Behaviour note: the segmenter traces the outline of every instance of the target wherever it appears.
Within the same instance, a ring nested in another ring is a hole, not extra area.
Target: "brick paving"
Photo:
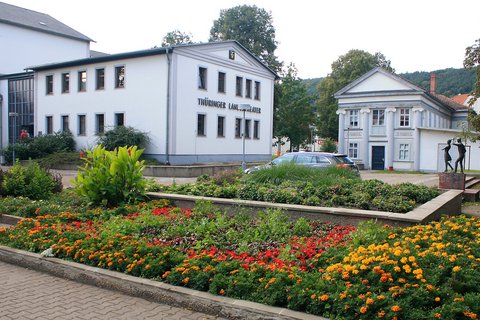
[[[0,319],[22,319],[48,320],[52,319],[61,320],[115,319],[136,320],[148,319],[171,320],[197,320],[224,319],[192,311],[149,301],[89,285],[79,283],[9,264],[0,261]]]

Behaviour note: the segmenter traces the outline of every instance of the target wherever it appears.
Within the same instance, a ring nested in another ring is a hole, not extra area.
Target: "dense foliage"
[[[143,173],[144,167],[143,161],[138,161],[143,151],[135,147],[121,147],[111,151],[107,151],[103,146],[99,145],[92,151],[88,150],[85,159],[84,157],[85,166],[80,169],[75,180],[73,181],[76,186],[75,190],[78,194],[88,198],[93,205],[101,205],[110,207],[125,203],[132,203],[144,199],[146,183]]]
[[[254,5],[240,5],[229,9],[221,10],[219,18],[215,20],[211,29],[209,41],[213,41],[236,40],[251,52],[276,73],[281,69],[282,64],[274,54],[277,47],[278,43],[275,39],[275,30],[271,13]]]
[[[313,114],[312,105],[313,98],[307,94],[306,88],[302,81],[297,76],[297,71],[294,65],[290,64],[287,68],[277,89],[276,94],[277,103],[275,104],[274,115],[274,135],[279,141],[282,137],[286,137],[290,142],[290,151],[299,150],[299,146],[310,140],[311,130],[309,127],[312,123]]]
[[[3,196],[24,197],[34,200],[45,199],[49,198],[54,193],[61,192],[63,187],[61,177],[52,173],[41,167],[35,162],[30,161],[26,166],[22,166],[18,162],[6,172],[2,172],[1,177],[1,187],[0,192]]]
[[[411,211],[416,205],[424,203],[439,195],[439,191],[435,188],[405,183],[394,185],[390,185],[378,180],[370,180],[362,181],[352,170],[340,168],[328,168],[320,170],[291,164],[285,164],[254,172],[231,183],[218,184],[215,179],[204,177],[194,184],[173,185],[160,187],[160,191],[172,193],[224,198],[232,198],[279,203],[296,204],[313,206],[357,208],[368,210],[376,210],[400,213]]]
[[[24,160],[33,159],[38,159],[59,152],[70,152],[75,150],[75,141],[71,132],[69,130],[64,132],[60,132],[49,135],[43,135],[22,140],[14,144],[10,144],[2,150],[5,159],[8,163],[12,162],[13,151],[15,151],[15,155],[16,159]]]
[[[162,40],[162,44],[161,45],[162,47],[166,47],[178,45],[183,44],[189,44],[193,43],[192,38],[192,34],[190,33],[184,33],[177,29],[167,33]]]
[[[117,126],[103,133],[98,136],[98,143],[103,146],[107,150],[112,151],[117,148],[121,147],[125,147],[136,146],[139,148],[145,148],[149,142],[149,138],[147,133],[138,130],[132,127],[126,126]]]
[[[338,319],[476,319],[480,313],[479,252],[480,220],[463,216],[403,229],[377,226],[373,223],[365,223],[356,231],[353,227],[319,223],[302,219],[292,222],[279,211],[261,212],[255,220],[240,210],[233,216],[229,216],[207,203],[198,203],[193,210],[172,207],[165,201],[156,201],[106,210],[91,210],[50,214],[39,205],[37,219],[24,219],[13,228],[0,230],[0,244],[36,252],[52,248],[55,256],[93,266],[166,282],[171,284],[209,292],[213,294],[263,303]]]

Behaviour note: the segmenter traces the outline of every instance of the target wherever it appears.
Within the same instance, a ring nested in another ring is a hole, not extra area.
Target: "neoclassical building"
[[[446,97],[436,93],[436,76],[432,75],[430,91],[426,91],[397,75],[378,67],[373,69],[337,92],[334,97],[338,99],[339,107],[337,113],[339,117],[339,127],[338,146],[339,152],[346,153],[358,163],[362,164],[366,169],[381,170],[385,169],[415,171],[443,171],[443,149],[448,139],[461,137],[466,125],[468,108]],[[478,147],[469,142],[467,149],[466,167],[472,169],[480,166],[472,156],[478,152]],[[451,155],[455,159],[457,150],[454,146],[451,150]]]

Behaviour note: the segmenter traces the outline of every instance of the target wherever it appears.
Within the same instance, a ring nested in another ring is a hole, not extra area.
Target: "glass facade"
[[[9,143],[13,143],[19,140],[20,131],[23,129],[27,130],[30,136],[34,137],[34,85],[33,74],[9,79],[8,84],[8,129]]]

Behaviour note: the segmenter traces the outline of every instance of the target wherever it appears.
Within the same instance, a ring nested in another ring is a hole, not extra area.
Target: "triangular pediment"
[[[345,87],[336,93],[335,97],[339,98],[343,95],[348,95],[378,92],[377,93],[383,92],[387,93],[402,92],[423,92],[424,90],[402,78],[379,67],[377,67],[368,72]]]

